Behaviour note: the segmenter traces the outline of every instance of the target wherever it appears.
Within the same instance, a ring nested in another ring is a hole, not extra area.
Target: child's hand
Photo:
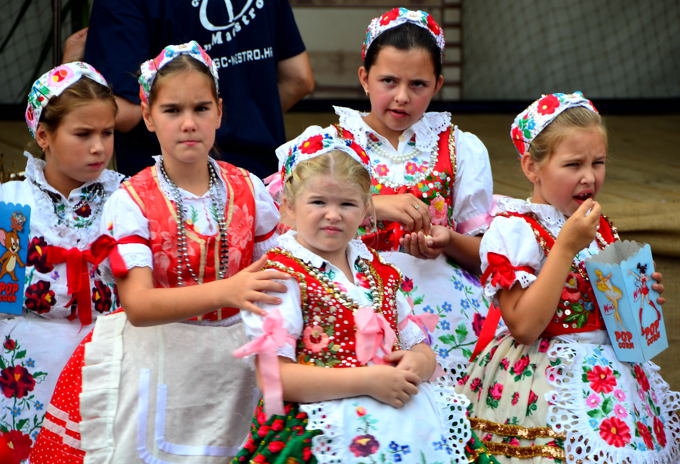
[[[652,283],[652,289],[656,291],[659,295],[656,301],[659,305],[665,304],[665,298],[660,295],[664,292],[663,277],[661,272],[656,271],[651,274],[652,279],[657,282]]]
[[[404,235],[400,240],[400,244],[406,252],[414,256],[425,259],[434,259],[444,252],[445,247],[449,244],[450,236],[450,232],[448,228],[438,225],[432,225],[429,235],[421,231]]]
[[[225,303],[221,306],[240,308],[264,316],[267,312],[253,303],[260,302],[275,305],[281,303],[281,299],[268,293],[275,292],[282,293],[286,291],[286,286],[280,282],[275,281],[291,278],[289,274],[279,271],[269,269],[265,270],[262,269],[266,261],[265,255],[259,259],[229,278],[222,280],[226,288],[224,289]]]
[[[382,220],[399,222],[407,232],[422,231],[429,233],[431,221],[428,206],[413,195],[409,193],[407,194],[385,195],[375,195],[372,197],[376,212],[377,219]]]
[[[367,374],[369,377],[367,385],[369,389],[367,394],[377,400],[396,408],[401,408],[409,401],[411,397],[417,393],[420,380],[419,376],[413,372],[388,365],[375,365],[367,367]]]
[[[600,204],[590,199],[586,199],[579,207],[567,220],[564,225],[558,236],[557,241],[561,246],[566,248],[570,253],[574,257],[578,252],[588,246],[594,240],[600,220],[601,210]]]
[[[430,378],[436,366],[436,359],[429,346],[424,344],[418,347],[423,349],[400,350],[392,352],[385,357],[385,361],[392,363],[396,368],[411,372],[417,375],[419,379],[426,380]]]

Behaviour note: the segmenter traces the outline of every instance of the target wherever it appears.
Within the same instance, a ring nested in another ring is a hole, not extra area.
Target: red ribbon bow
[[[109,256],[112,271],[115,277],[124,276],[127,272],[124,261],[117,251],[116,245],[126,243],[146,243],[146,240],[136,236],[126,238],[119,241],[108,235],[101,235],[92,243],[88,249],[82,250],[75,248],[66,249],[62,247],[49,245],[44,248],[46,262],[51,265],[66,263],[67,284],[68,292],[72,297],[67,306],[77,304],[78,317],[82,325],[89,325],[92,321],[92,314],[90,280],[88,263],[97,266]]]
[[[490,284],[494,286],[500,286],[501,288],[508,289],[512,287],[516,280],[516,271],[524,271],[530,273],[534,272],[532,268],[527,266],[513,266],[506,256],[492,252],[487,253],[488,266],[480,278],[483,285],[487,285],[490,276],[491,278]]]

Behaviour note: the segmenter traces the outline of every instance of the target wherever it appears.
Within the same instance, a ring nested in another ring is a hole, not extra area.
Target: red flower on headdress
[[[427,25],[429,29],[435,36],[439,36],[441,32],[441,28],[440,27],[431,15],[427,14]]]
[[[311,154],[315,153],[323,148],[323,135],[316,135],[309,138],[303,142],[300,146],[300,153]]]
[[[59,69],[59,70],[52,74],[51,79],[53,82],[57,83],[63,81],[67,76],[69,74],[67,69]]]
[[[525,143],[522,130],[517,126],[512,128],[511,134],[512,142],[516,148],[519,153],[523,155],[526,152]]]
[[[400,8],[392,8],[394,9],[390,10],[382,15],[380,19],[380,24],[383,25],[387,25],[398,17],[400,13]]]
[[[537,105],[537,112],[542,115],[552,114],[560,105],[559,99],[555,95],[549,94],[551,95],[547,95],[540,99]]]
[[[350,146],[357,154],[361,160],[365,165],[369,165],[370,161],[370,159],[365,150],[360,145],[353,141]]]

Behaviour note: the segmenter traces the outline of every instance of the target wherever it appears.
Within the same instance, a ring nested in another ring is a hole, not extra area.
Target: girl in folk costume
[[[484,348],[474,361],[458,389],[471,399],[471,422],[478,435],[500,462],[565,463],[599,462],[608,463],[676,463],[680,461],[680,423],[676,414],[680,407],[680,398],[661,377],[654,363],[633,364],[616,360],[583,261],[620,237],[595,200],[604,182],[608,140],[602,120],[592,103],[579,93],[567,94],[557,93],[541,97],[515,118],[510,135],[521,156],[521,168],[534,188],[528,200],[508,199],[498,200],[498,213],[482,240],[481,251],[484,291],[497,302],[508,329]],[[655,290],[663,291],[660,274],[655,273]]]
[[[464,447],[470,435],[465,415],[466,401],[455,395],[452,386],[428,382],[437,367],[434,353],[426,343],[428,334],[417,324],[406,299],[398,291],[402,278],[398,270],[355,237],[357,228],[369,213],[371,204],[369,162],[365,151],[351,140],[338,138],[314,125],[293,141],[282,168],[283,190],[282,208],[293,228],[280,237],[279,246],[268,253],[267,267],[291,274],[281,305],[265,304],[266,317],[248,313],[242,314],[251,342],[237,351],[238,357],[256,353],[258,376],[265,397],[256,410],[248,440],[234,462],[286,463],[291,462],[355,463],[366,462],[468,462]]]
[[[25,120],[43,156],[36,157],[27,152],[26,180],[6,182],[0,186],[0,198],[6,202],[30,205],[29,234],[23,300],[23,313],[19,316],[0,314],[0,329],[2,348],[0,352],[0,441],[6,442],[12,451],[11,459],[3,462],[20,462],[26,459],[42,425],[45,412],[61,370],[76,346],[88,332],[97,316],[111,311],[118,304],[112,275],[102,272],[98,265],[106,256],[112,241],[108,237],[100,238],[100,221],[104,202],[121,183],[123,176],[106,168],[113,154],[113,127],[117,109],[113,95],[104,78],[91,66],[82,62],[73,62],[53,68],[36,80],[29,93]]]
[[[479,138],[454,126],[449,112],[425,112],[431,100],[443,85],[442,64],[445,40],[443,30],[427,12],[395,8],[370,21],[362,51],[363,64],[358,71],[359,80],[372,104],[368,114],[347,108],[335,107],[339,120],[335,128],[339,134],[352,139],[365,148],[369,154],[377,225],[360,228],[365,244],[384,252],[383,256],[402,270],[407,277],[402,288],[414,304],[417,314],[430,314],[433,325],[432,346],[441,365],[454,377],[464,370],[488,309],[478,278],[480,236],[487,228],[493,203],[491,170],[487,150]]]
[[[247,421],[257,400],[254,365],[232,357],[232,350],[246,342],[238,308],[261,312],[254,302],[278,303],[279,298],[269,293],[286,290],[283,284],[272,279],[286,279],[286,273],[260,270],[265,259],[250,263],[277,242],[274,232],[279,219],[277,209],[261,182],[253,174],[209,156],[222,111],[214,63],[196,42],[167,46],[159,56],[142,64],[140,78],[144,122],[158,137],[162,151],[155,164],[132,177],[107,201],[102,226],[119,244],[110,258],[124,310],[100,319],[91,336],[82,343],[65,368],[50,407],[50,428],[41,434],[30,462],[108,462],[223,463],[235,454],[247,434]]]

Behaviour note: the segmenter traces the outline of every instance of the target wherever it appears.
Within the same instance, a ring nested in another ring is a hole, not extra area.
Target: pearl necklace
[[[378,160],[374,158],[371,159],[372,176],[382,184],[394,188],[404,185],[415,185],[421,182],[430,174],[432,169],[435,165],[437,157],[437,146],[430,152],[429,160],[417,163],[419,169],[416,173],[410,174],[404,173],[399,181],[395,180],[388,175],[381,175],[377,173],[373,166]],[[421,155],[422,151],[416,147],[406,153],[400,154],[396,154],[383,148],[383,143],[378,140],[373,140],[369,136],[367,139],[367,148],[372,152],[383,158],[388,160],[394,164],[401,165],[403,168],[405,162],[414,160]],[[404,180],[408,174],[408,183]]]
[[[187,240],[185,227],[184,206],[183,199],[179,188],[170,178],[165,169],[163,161],[160,162],[160,171],[164,179],[170,187],[175,205],[177,232],[177,246],[178,256],[176,274],[177,272],[177,286],[184,286],[184,270],[186,269],[193,280],[197,284],[201,284],[202,280],[192,268],[188,252]],[[219,200],[217,192],[217,174],[213,165],[209,161],[208,165],[209,173],[209,194],[211,202],[211,208],[215,217],[219,230],[219,268],[217,274],[217,279],[224,279],[227,274],[228,266],[228,247],[229,249],[227,226],[224,213],[224,204]]]
[[[417,156],[421,151],[414,145],[413,149],[405,153],[400,154],[396,154],[389,150],[383,148],[384,143],[378,140],[373,140],[370,136],[367,140],[367,144],[370,150],[376,152],[381,156],[393,162],[399,164],[411,160]]]

